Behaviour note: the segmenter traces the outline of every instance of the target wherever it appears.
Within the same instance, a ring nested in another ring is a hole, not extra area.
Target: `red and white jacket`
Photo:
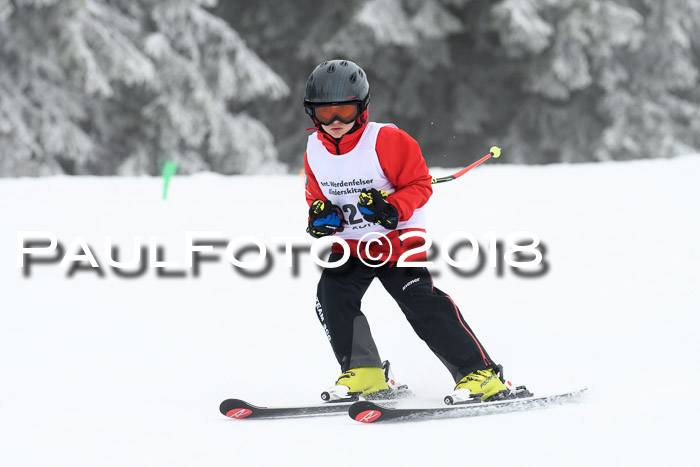
[[[372,242],[368,251],[372,259],[388,260],[393,263],[405,252],[423,245],[424,241],[416,236],[402,241],[398,237],[406,232],[417,230],[425,232],[424,228],[401,228],[402,221],[407,225],[414,224],[405,222],[413,217],[414,211],[424,206],[432,194],[431,178],[418,143],[404,131],[392,125],[380,127],[376,138],[375,150],[382,174],[395,189],[385,200],[395,206],[399,214],[399,228],[392,231],[385,231],[385,235],[391,243],[391,249],[385,241],[381,244]],[[366,114],[357,120],[365,122],[357,130],[342,137],[339,142],[320,129],[314,135],[331,155],[343,155],[349,153],[358,145],[367,127]],[[309,149],[305,155],[306,191],[306,199],[309,206],[317,199],[325,200],[329,199],[322,190],[313,171],[314,157],[310,163]],[[358,239],[344,238],[350,247],[351,255],[368,258],[364,244],[358,245]],[[410,261],[423,261],[427,258],[425,252],[406,257]],[[334,243],[332,252],[342,252],[342,247]],[[352,174],[337,174],[352,179]],[[314,136],[310,137],[310,147]]]

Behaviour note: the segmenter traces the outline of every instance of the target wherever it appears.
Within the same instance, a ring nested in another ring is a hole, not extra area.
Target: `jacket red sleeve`
[[[380,164],[387,177],[396,187],[396,191],[388,197],[387,201],[396,207],[399,213],[399,221],[405,221],[413,215],[413,211],[425,205],[432,194],[431,176],[421,152],[418,142],[401,129],[385,126],[380,129],[377,139],[376,150]]]
[[[315,176],[311,170],[308,161],[307,155],[305,152],[304,160],[305,182],[305,192],[307,204],[310,206],[316,199],[326,200],[325,196],[321,190],[315,177]]]

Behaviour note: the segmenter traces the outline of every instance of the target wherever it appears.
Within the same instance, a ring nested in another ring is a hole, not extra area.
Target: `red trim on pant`
[[[462,320],[461,316],[457,307],[455,303],[451,298],[452,297],[446,296],[452,303],[454,307],[459,321],[463,328],[467,331],[474,341],[479,349],[483,359],[487,367],[489,366],[487,359],[484,352],[476,338]]]

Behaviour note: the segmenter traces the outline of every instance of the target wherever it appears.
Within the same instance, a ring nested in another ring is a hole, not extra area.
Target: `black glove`
[[[369,190],[363,189],[361,193],[357,204],[358,208],[364,219],[370,222],[378,224],[389,230],[393,230],[397,228],[399,215],[397,208],[384,200],[389,195],[384,191],[379,191],[372,188]]]
[[[311,205],[309,211],[309,221],[307,231],[313,238],[318,238],[334,234],[343,230],[342,224],[343,216],[341,209],[330,201],[322,201],[317,199]]]

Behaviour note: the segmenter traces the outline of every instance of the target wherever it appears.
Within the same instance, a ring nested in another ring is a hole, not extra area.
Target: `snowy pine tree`
[[[213,0],[181,1],[151,0],[0,0],[0,175],[38,175],[54,173],[157,173],[161,160],[178,160],[182,171],[213,170],[225,173],[244,173],[279,170],[272,136],[263,124],[244,113],[231,113],[227,103],[245,103],[257,98],[276,99],[289,93],[286,84],[250,50],[240,36],[222,20],[203,9],[215,5]]]
[[[604,127],[603,118],[599,113],[598,102],[603,91],[599,85],[603,82],[611,83],[624,77],[618,57],[628,54],[637,47],[641,38],[642,16],[633,9],[608,1],[579,2],[567,0],[544,3],[505,1],[492,10],[494,25],[500,36],[505,54],[526,60],[526,66],[515,74],[522,83],[522,103],[515,112],[505,141],[517,161],[533,160],[537,162],[572,161],[593,158]],[[522,27],[523,23],[534,25],[528,30]]]
[[[499,162],[539,163],[661,157],[700,149],[699,86],[700,39],[699,2],[695,0],[353,0],[325,3],[321,9],[311,0],[282,3],[271,0],[251,2],[229,2],[216,10],[238,29],[244,29],[264,58],[274,63],[294,89],[284,109],[272,116],[263,109],[257,114],[280,130],[286,160],[299,167],[305,144],[303,128],[309,124],[300,107],[305,79],[316,64],[331,58],[348,58],[366,69],[372,86],[371,116],[374,120],[395,122],[418,139],[430,164],[462,165],[495,143],[504,147],[504,157]],[[270,17],[280,18],[271,27]]]
[[[624,2],[646,11],[643,31],[637,47],[628,56],[618,57],[619,69],[617,75],[603,83],[606,92],[600,103],[599,111],[609,122],[603,133],[596,154],[599,159],[627,159],[635,157],[667,157],[684,153],[696,152],[700,146],[700,95],[698,88],[700,61],[700,1],[668,0],[663,2],[644,0]]]
[[[692,151],[698,144],[697,132],[688,131],[687,122],[698,121],[700,100],[690,95],[698,83],[697,41],[693,51],[692,38],[700,26],[700,3],[681,0],[662,2],[647,0],[593,0],[585,2],[570,0],[540,2],[537,10],[534,2],[505,1],[494,7],[493,14],[507,55],[528,57],[524,80],[525,97],[512,123],[506,140],[520,160],[532,160],[532,154],[539,154],[540,162],[581,160],[581,155],[590,160],[616,160],[646,157],[665,157]],[[522,21],[531,25],[527,33],[522,33]]]

